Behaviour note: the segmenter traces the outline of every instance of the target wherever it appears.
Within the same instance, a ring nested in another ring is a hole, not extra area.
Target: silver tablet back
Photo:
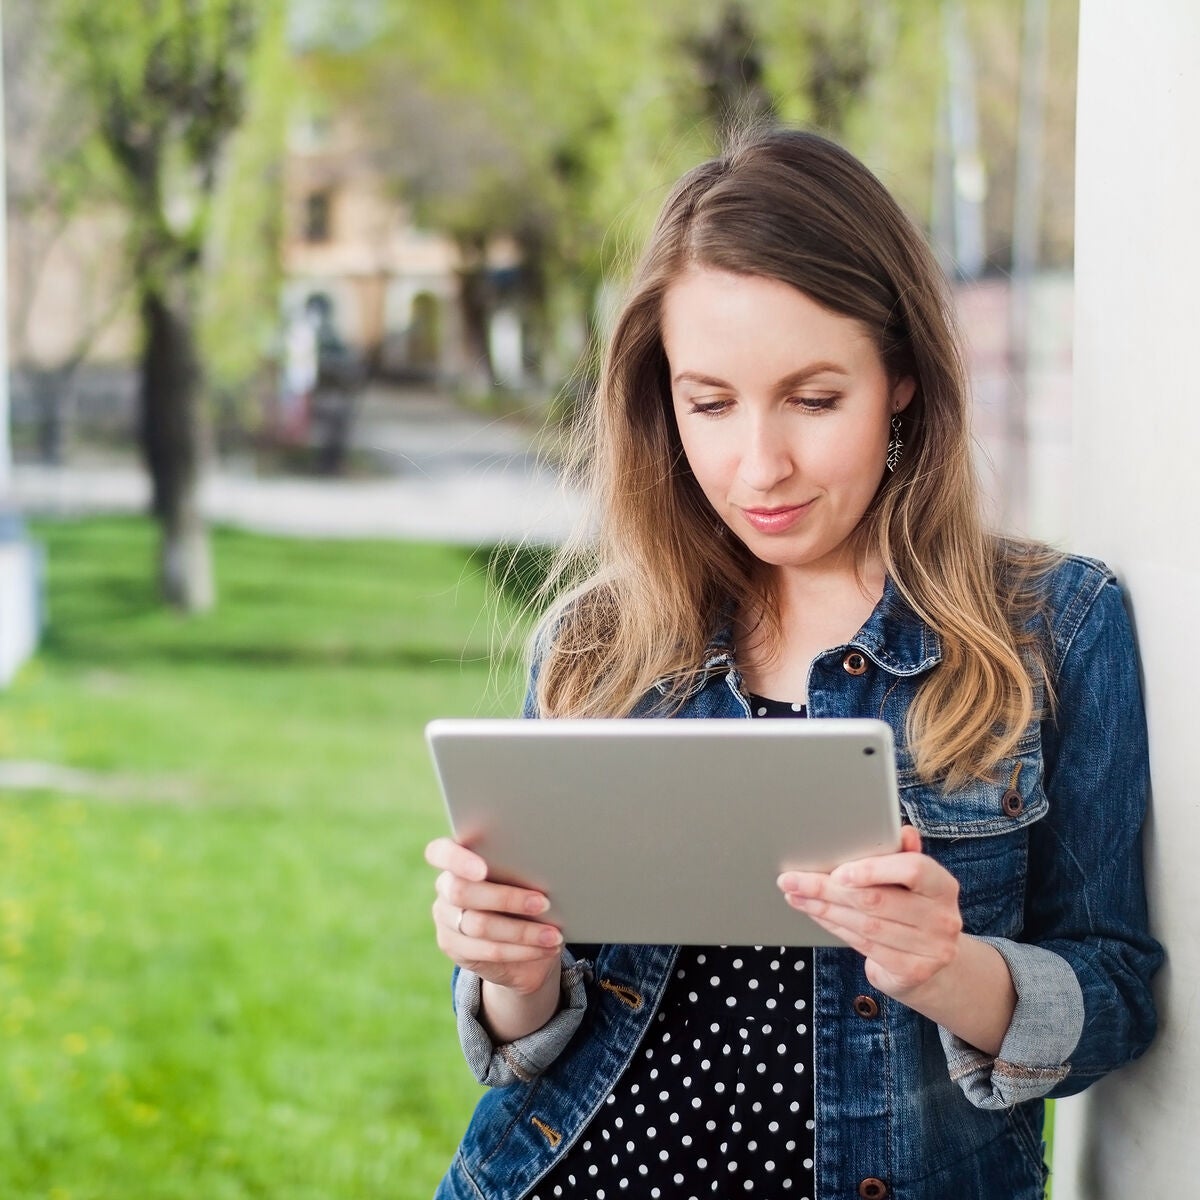
[[[786,904],[774,881],[787,868],[829,869],[841,862],[899,848],[899,808],[892,731],[883,721],[838,719],[774,721],[698,720],[437,720],[426,729],[455,838],[483,855],[495,880],[523,883],[547,893],[553,905],[546,919],[562,928],[568,941],[588,943],[835,945],[839,942]]]

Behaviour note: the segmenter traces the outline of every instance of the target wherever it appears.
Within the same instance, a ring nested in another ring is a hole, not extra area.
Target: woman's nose
[[[742,451],[739,474],[746,485],[757,492],[766,493],[788,478],[794,471],[795,465],[790,449],[785,440],[770,422],[759,422],[746,431],[746,439]]]

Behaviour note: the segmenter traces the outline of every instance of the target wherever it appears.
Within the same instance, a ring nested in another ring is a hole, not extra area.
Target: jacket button
[[[888,1186],[883,1180],[873,1177],[869,1177],[862,1180],[858,1186],[857,1193],[864,1200],[883,1200],[891,1194]]]
[[[853,1002],[854,1011],[861,1017],[869,1019],[879,1016],[879,1005],[872,997],[865,995],[858,995]]]
[[[1014,818],[1022,814],[1024,810],[1024,802],[1020,793],[1015,789],[1010,788],[1003,795],[1001,802],[1004,813],[1008,816]]]
[[[846,672],[853,676],[859,676],[865,673],[867,669],[867,661],[864,655],[857,651],[851,651],[843,659],[843,667]]]

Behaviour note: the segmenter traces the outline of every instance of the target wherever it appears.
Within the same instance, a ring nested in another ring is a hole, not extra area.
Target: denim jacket
[[[1070,1095],[1145,1051],[1157,1024],[1149,982],[1163,955],[1147,931],[1140,839],[1148,788],[1146,731],[1132,634],[1115,580],[1101,563],[1066,557],[1044,581],[1043,631],[1054,695],[1051,715],[1035,720],[992,782],[973,781],[949,793],[917,777],[904,743],[905,714],[918,685],[942,661],[940,638],[913,613],[889,580],[873,614],[850,642],[820,654],[810,667],[809,716],[883,717],[896,735],[902,817],[920,830],[925,848],[958,879],[964,930],[993,944],[1008,964],[1019,1000],[998,1056],[993,1059],[869,985],[860,954],[842,947],[815,950],[816,1198],[1040,1200],[1043,1190],[1042,1098]],[[478,1019],[480,982],[471,972],[456,972],[453,995],[467,1062],[488,1086],[437,1196],[446,1200],[518,1200],[572,1146],[630,1062],[671,978],[678,947],[642,945],[568,946],[563,953],[563,1007],[544,1028],[515,1043],[494,1047]],[[746,718],[750,713],[726,631],[714,639],[678,717]],[[650,695],[634,715],[651,713],[657,696]]]

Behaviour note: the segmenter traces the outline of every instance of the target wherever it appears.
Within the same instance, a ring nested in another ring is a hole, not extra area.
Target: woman
[[[1149,983],[1162,952],[1147,932],[1139,845],[1147,788],[1145,729],[1132,638],[1115,580],[1102,565],[985,533],[972,472],[967,392],[943,281],[924,241],[876,179],[848,153],[811,133],[762,132],[686,175],[666,202],[609,345],[585,443],[599,517],[585,576],[552,607],[538,639],[527,716],[883,717],[896,733],[904,825],[902,851],[818,873],[785,872],[779,898],[837,935],[848,948],[563,946],[540,894],[490,883],[479,857],[443,838],[426,851],[439,874],[434,914],[440,946],[456,964],[456,1009],[467,1060],[492,1090],[483,1097],[439,1196],[760,1196],[1032,1199],[1043,1195],[1042,1098],[1073,1093],[1143,1052],[1156,1028]]]

